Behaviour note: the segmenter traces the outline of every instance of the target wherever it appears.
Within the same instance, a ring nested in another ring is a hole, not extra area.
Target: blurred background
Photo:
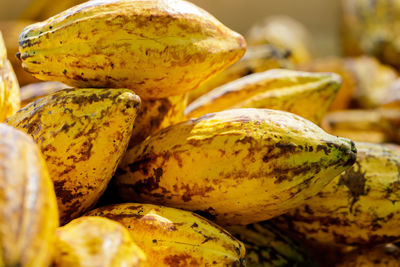
[[[301,22],[311,33],[314,52],[316,56],[322,56],[336,54],[340,52],[339,46],[338,33],[340,17],[339,6],[340,0],[305,0],[301,1],[285,0],[275,1],[277,0],[192,0],[190,1],[207,10],[225,24],[240,33],[245,34],[252,25],[267,16],[274,15],[287,15]],[[10,20],[22,17],[27,8],[35,0],[0,0],[0,20]],[[53,0],[57,3],[62,6],[62,0]],[[46,0],[36,0],[36,2],[45,2],[49,2]]]

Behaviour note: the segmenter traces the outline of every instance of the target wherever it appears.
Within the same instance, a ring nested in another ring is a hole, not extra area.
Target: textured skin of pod
[[[371,266],[378,267],[399,267],[400,253],[399,248],[393,245],[388,245],[384,247],[367,248],[355,250],[343,256],[341,261],[334,266],[336,267],[367,267]]]
[[[62,89],[64,89],[68,88],[68,86],[64,84],[57,82],[51,81],[47,81],[49,82],[41,82],[29,84],[24,86],[20,88],[21,106],[22,107],[26,106],[29,103],[34,101],[39,98],[58,91]]]
[[[47,163],[50,175],[54,183],[57,197],[61,223],[63,224],[78,216],[94,205],[105,189],[127,147],[140,101],[139,97],[127,89],[65,89],[34,101],[19,111],[6,122],[11,125],[26,132],[32,136],[39,146]]]
[[[181,0],[152,0],[148,1],[130,0],[92,0],[67,10],[43,22],[29,26],[20,34],[20,58],[25,69],[39,79],[48,80],[56,80],[75,87],[131,88],[143,99],[157,99],[183,94],[197,87],[208,78],[240,59],[245,52],[246,44],[243,37],[229,29],[208,13],[191,3]]]
[[[0,30],[3,35],[5,45],[7,49],[7,57],[11,64],[13,68],[17,78],[20,86],[32,83],[40,81],[27,72],[23,70],[20,60],[16,57],[19,47],[19,36],[22,30],[29,25],[34,23],[37,21],[27,20],[0,20]]]
[[[231,226],[226,228],[228,231],[244,243],[246,250],[246,255],[245,259],[247,267],[278,267],[289,266],[306,267],[317,266],[302,247],[296,242],[287,236],[272,224],[266,221],[260,223],[252,224],[245,226]]]
[[[328,110],[336,95],[342,83],[340,76],[332,73],[311,73],[288,70],[270,70],[265,72],[249,75],[217,88],[202,96],[190,104],[185,111],[188,118],[195,118],[213,112],[234,108],[265,108],[282,110],[296,114],[319,124],[322,118]]]
[[[143,250],[146,255],[149,266],[171,267],[180,266],[244,266],[245,246],[225,230],[213,223],[192,212],[150,204],[125,203],[101,207],[90,212],[86,215],[93,216],[102,216],[119,222],[128,228],[135,243]]]
[[[366,143],[355,143],[358,150],[356,163],[349,169],[334,179],[314,197],[301,206],[280,217],[273,219],[278,226],[286,229],[304,239],[327,245],[376,245],[400,240],[400,235],[397,230],[400,218],[400,189],[399,184],[400,162],[400,150],[392,147]]]
[[[0,196],[0,262],[1,266],[36,266],[41,267],[49,266],[53,251],[56,227],[58,226],[58,216],[56,199],[53,186],[48,173],[46,165],[34,141],[24,133],[4,124],[0,124],[0,177],[1,181]]]
[[[120,266],[133,267],[146,266],[146,257],[142,250],[135,244],[129,232],[124,226],[117,222],[101,217],[89,216],[91,217],[81,217],[72,221],[66,225],[57,229],[56,234],[55,254],[52,267],[69,267],[73,266],[88,267],[122,267]]]
[[[0,122],[4,122],[7,118],[15,113],[19,109],[20,105],[19,85],[16,77],[12,67],[10,63],[7,58],[7,55],[3,39],[0,31]]]
[[[128,148],[130,148],[138,144],[151,135],[155,133],[159,130],[166,127],[185,120],[184,110],[185,110],[187,103],[187,94],[176,96],[167,98],[154,100],[146,100],[142,101],[141,106],[134,124],[132,134]]]
[[[314,195],[332,179],[353,164],[356,156],[354,146],[350,140],[335,137],[327,134],[314,124],[296,115],[280,111],[256,109],[238,109],[209,114],[198,119],[186,121],[163,129],[126,153],[115,176],[115,182],[122,197],[126,200],[138,200],[196,211],[222,225],[243,225],[269,219],[285,212],[299,205],[306,199]]]
[[[264,45],[251,46],[247,47],[246,53],[244,55],[240,60],[227,68],[203,84],[198,88],[189,92],[189,103],[193,102],[197,98],[222,85],[251,74],[265,71],[271,69],[277,69],[281,68],[286,69],[290,69],[294,68],[294,63],[290,56],[290,51],[276,46],[272,44],[262,44]]]
[[[321,126],[324,130],[333,135],[345,137],[355,141],[363,142],[380,143],[391,142],[400,143],[400,134],[398,130],[400,126],[400,110],[392,109],[382,109],[360,110],[353,109],[353,110],[336,111],[327,114],[322,121]]]

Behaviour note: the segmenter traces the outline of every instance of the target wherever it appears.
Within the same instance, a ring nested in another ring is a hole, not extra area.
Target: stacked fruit
[[[0,266],[162,266],[245,266],[261,266],[316,265],[303,248],[281,230],[287,231],[309,248],[316,245],[349,250],[347,246],[378,245],[399,240],[400,236],[395,229],[400,210],[398,203],[400,154],[399,147],[357,142],[360,153],[356,161],[356,146],[348,139],[328,134],[318,126],[334,101],[343,79],[335,73],[315,73],[291,70],[269,70],[276,67],[294,67],[298,64],[309,64],[310,55],[304,41],[304,29],[290,19],[280,17],[267,20],[251,30],[248,39],[251,46],[244,57],[246,43],[243,37],[229,29],[205,11],[184,0],[92,0],[64,11],[42,22],[27,26],[20,35],[18,56],[24,69],[37,78],[48,82],[26,87],[21,91],[25,106],[18,111],[17,82],[6,82],[2,88],[6,124],[0,125],[0,179],[0,211],[1,233]],[[5,55],[5,49],[0,41],[0,71],[9,71],[8,77],[14,77]],[[364,254],[361,248],[348,254],[349,262]],[[276,35],[275,27],[288,29],[289,35]],[[382,254],[382,248],[371,249],[371,259]],[[365,93],[377,91],[365,86]],[[186,107],[189,92],[191,103]]]

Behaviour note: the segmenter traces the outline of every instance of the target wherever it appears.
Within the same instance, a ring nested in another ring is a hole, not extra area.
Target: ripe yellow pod
[[[57,229],[56,234],[55,253],[52,267],[69,267],[73,266],[86,267],[133,267],[146,266],[146,257],[142,250],[135,244],[129,232],[124,226],[117,222],[101,217],[89,216],[91,217],[81,217],[72,221],[66,225]]]
[[[367,248],[363,248],[357,249],[343,256],[343,257],[338,263],[333,266],[338,267],[398,267],[400,258],[400,252],[399,248],[393,245],[388,245],[384,247]]]
[[[334,179],[314,197],[308,200],[301,206],[273,220],[281,227],[286,229],[304,239],[331,246],[352,245],[375,245],[399,241],[400,235],[398,228],[400,217],[400,195],[399,178],[400,152],[399,148],[387,147],[382,145],[366,143],[355,143],[358,151],[356,164]]]
[[[20,89],[21,107],[25,106],[29,103],[34,101],[39,98],[55,92],[60,90],[68,88],[68,86],[58,82],[50,81],[48,82],[41,82],[29,84],[22,87]]]
[[[289,53],[288,57],[292,59],[295,64],[307,62],[311,59],[310,38],[309,33],[305,27],[299,22],[288,16],[270,16],[255,24],[251,27],[246,37],[246,39],[250,45],[270,44],[287,49]]]
[[[140,144],[127,151],[115,177],[115,182],[122,197],[129,201],[141,201],[197,211],[208,218],[216,220],[218,224],[230,225],[235,224],[247,224],[268,219],[283,213],[299,205],[306,199],[314,195],[333,178],[354,163],[356,154],[353,143],[349,140],[335,137],[327,134],[314,124],[296,115],[280,111],[256,109],[238,109],[209,114],[198,119],[186,121],[161,130]]]
[[[245,249],[243,244],[226,231],[217,225],[192,212],[150,204],[125,203],[107,206],[96,209],[88,213],[89,216],[102,216],[119,222],[128,228],[134,241],[146,254],[147,260],[149,266],[167,267],[184,266],[235,266],[240,267],[244,266]]]
[[[147,1],[131,0],[92,0],[67,10],[43,22],[28,26],[20,35],[20,58],[25,69],[41,80],[56,80],[75,87],[100,87],[133,89],[140,97],[146,100],[164,98],[185,93],[197,87],[208,78],[217,73],[241,58],[245,52],[246,44],[243,37],[229,29],[205,11],[194,5],[183,0],[151,0]]]
[[[290,57],[291,53],[290,50],[279,47],[272,44],[264,44],[260,45],[247,47],[246,53],[244,55],[240,60],[224,70],[194,90],[189,92],[189,103],[193,102],[197,98],[222,85],[240,78],[251,74],[265,71],[271,69],[277,69],[281,68],[286,69],[294,68],[294,62]]]
[[[104,191],[126,149],[140,102],[139,97],[129,90],[125,89],[65,89],[34,101],[8,119],[9,124],[30,134],[38,144],[46,160],[50,175],[54,183],[60,212],[60,219],[63,224],[80,215],[92,206],[98,199]]]
[[[7,54],[1,32],[0,33],[0,122],[4,122],[7,118],[15,113],[19,109],[20,105],[19,85],[16,77],[12,67],[10,63],[7,58]]]
[[[188,118],[194,118],[199,117],[208,113],[220,111],[233,108],[266,108],[287,111],[301,116],[318,124],[328,110],[338,91],[341,85],[341,77],[332,73],[314,73],[286,70],[270,70],[265,72],[249,75],[217,88],[204,95],[197,99],[188,106],[185,112]]]
[[[322,121],[321,126],[324,130],[333,135],[349,138],[355,141],[363,142],[382,143],[391,142],[400,143],[400,134],[398,130],[400,123],[400,111],[395,109],[382,109],[360,110],[355,109],[353,110],[345,110],[332,112],[327,114]]]
[[[53,187],[44,161],[39,150],[33,140],[28,135],[5,124],[0,124],[0,178],[1,182],[0,193],[0,266],[30,266],[45,267],[49,266],[53,253],[55,231],[58,225],[58,218],[57,205]]]
[[[176,96],[172,97],[154,100],[146,100],[142,101],[141,106],[134,124],[133,129],[132,135],[129,144],[129,148],[141,142],[149,136],[155,133],[159,130],[166,127],[185,120],[184,110],[185,110],[187,103],[187,94]]]

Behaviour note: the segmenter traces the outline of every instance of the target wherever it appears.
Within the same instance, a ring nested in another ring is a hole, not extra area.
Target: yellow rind
[[[37,82],[39,83],[34,83],[26,85],[20,88],[21,106],[22,107],[26,106],[29,103],[34,101],[39,98],[55,92],[60,90],[68,88],[68,86],[64,84],[57,82]]]
[[[31,266],[44,267],[49,266],[53,252],[56,226],[58,226],[58,216],[56,199],[53,186],[49,177],[46,165],[37,146],[29,136],[24,133],[4,124],[0,124],[0,176],[1,180],[0,193],[0,266]]]
[[[245,51],[246,43],[243,37],[229,29],[205,11],[190,3],[182,0],[151,0],[147,1],[117,0],[92,0],[67,10],[43,22],[30,25],[21,33],[19,41],[19,56],[25,69],[41,80],[54,80],[76,87],[92,87],[125,88],[133,89],[140,97],[146,100],[164,98],[185,93],[196,88],[209,77],[216,74],[242,57]]]
[[[135,244],[129,232],[124,226],[117,222],[105,218],[92,216],[90,217],[81,217],[72,221],[66,225],[57,229],[56,234],[55,253],[52,267],[69,267],[73,266],[86,267],[122,267],[120,266],[133,267],[146,266],[146,257],[142,250]]]
[[[10,63],[7,58],[3,62],[3,66],[0,70],[0,122],[4,122],[7,118],[11,116],[16,112],[17,112],[20,107],[20,94],[19,90],[20,90],[18,82],[14,72]]]
[[[190,118],[195,118],[210,113],[232,108],[265,108],[288,111],[296,114],[314,122],[318,124],[328,110],[338,91],[342,82],[340,76],[332,73],[314,73],[286,70],[270,70],[265,72],[249,75],[215,89],[193,101],[186,109],[185,114]]]
[[[19,111],[6,122],[11,125],[26,132],[32,136],[39,146],[47,163],[50,175],[54,183],[60,212],[60,219],[63,224],[80,215],[94,205],[105,189],[127,147],[138,108],[141,100],[131,91],[127,89],[65,89],[34,101]]]
[[[352,167],[334,179],[314,197],[308,200],[305,204],[274,220],[279,226],[286,229],[304,239],[331,246],[356,245],[377,245],[400,240],[400,235],[397,231],[400,219],[400,189],[399,184],[400,162],[400,149],[393,146],[388,147],[376,144],[362,143],[356,143],[357,151],[357,161]]]
[[[400,253],[400,249],[392,244],[384,247],[366,248],[361,248],[351,252],[343,256],[339,263],[334,265],[334,267],[388,267],[399,267]]]
[[[88,213],[89,216],[102,216],[122,223],[130,232],[133,240],[143,250],[146,255],[149,266],[223,266],[244,266],[245,249],[243,244],[222,228],[192,212],[156,205],[129,203],[106,206],[96,209]]]
[[[306,199],[314,195],[333,178],[355,162],[355,150],[352,141],[329,135],[312,123],[295,115],[281,111],[254,109],[238,109],[209,114],[197,119],[180,123],[161,130],[137,146],[127,151],[114,180],[122,197],[129,201],[142,201],[198,211],[221,224],[247,224],[265,220],[283,213],[299,205]]]

